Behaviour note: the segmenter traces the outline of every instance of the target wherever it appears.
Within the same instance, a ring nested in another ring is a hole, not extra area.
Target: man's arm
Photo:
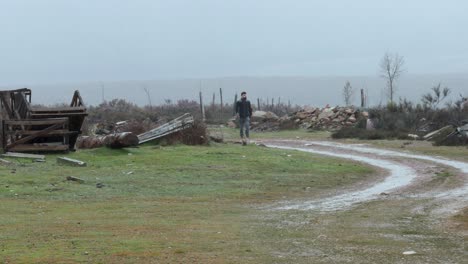
[[[238,102],[237,100],[235,110],[237,116],[239,114],[240,104],[239,100]]]
[[[248,105],[249,109],[249,112],[250,116],[249,116],[251,119],[253,112],[250,101],[249,101]]]

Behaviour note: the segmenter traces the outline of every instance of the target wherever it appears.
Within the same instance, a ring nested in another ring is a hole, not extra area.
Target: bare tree
[[[145,85],[142,86],[143,90],[145,93],[147,97],[150,109],[152,109],[152,103],[150,91]]]
[[[442,101],[450,94],[451,90],[447,87],[441,89],[441,83],[438,84],[430,89],[433,91],[433,94],[429,93],[423,95],[421,100],[423,104],[424,105],[430,108],[436,109],[439,104]]]
[[[387,83],[387,92],[391,103],[393,103],[393,99],[395,94],[396,88],[395,84],[396,82],[404,71],[404,58],[396,53],[393,54],[386,52],[381,61],[380,66],[381,77],[385,79]]]
[[[345,103],[346,107],[347,106],[351,105],[351,102],[354,95],[354,90],[349,81],[348,80],[343,88],[343,96]]]

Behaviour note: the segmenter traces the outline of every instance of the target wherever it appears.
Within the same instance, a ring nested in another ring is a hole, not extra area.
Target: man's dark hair
[[[241,93],[241,96],[247,93],[245,91]]]

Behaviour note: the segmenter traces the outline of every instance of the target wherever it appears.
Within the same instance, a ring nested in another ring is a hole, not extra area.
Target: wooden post
[[[220,101],[221,111],[223,108],[223,101],[222,88],[219,88],[220,97]]]
[[[258,111],[262,110],[261,109],[260,104],[260,100],[261,99],[257,98],[257,101]]]
[[[215,105],[215,93],[213,93],[212,104],[212,108],[214,111]]]
[[[200,106],[202,118],[203,123],[205,120],[205,111],[203,103],[202,93],[200,90],[199,94],[200,100]]]
[[[364,89],[361,89],[361,107],[364,108],[365,106],[365,102]]]

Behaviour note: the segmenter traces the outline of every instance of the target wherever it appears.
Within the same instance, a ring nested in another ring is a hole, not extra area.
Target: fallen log
[[[112,148],[122,148],[136,146],[138,145],[139,141],[138,137],[134,134],[130,132],[125,132],[121,133],[117,133],[104,136],[96,136],[82,137],[77,144],[78,148],[86,149],[95,148],[106,146]]]

